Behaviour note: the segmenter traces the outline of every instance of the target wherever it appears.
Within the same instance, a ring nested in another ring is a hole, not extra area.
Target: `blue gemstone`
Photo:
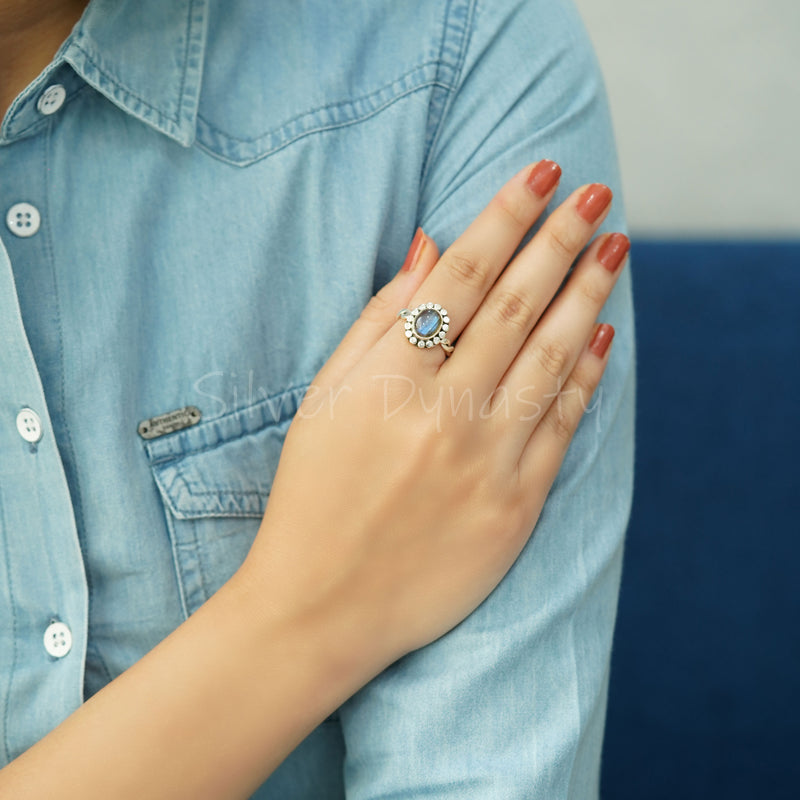
[[[414,327],[418,335],[423,338],[430,338],[438,331],[442,323],[441,315],[436,311],[432,309],[426,309],[417,316]]]

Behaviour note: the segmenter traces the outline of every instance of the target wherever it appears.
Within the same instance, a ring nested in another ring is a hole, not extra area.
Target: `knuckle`
[[[577,427],[577,421],[573,414],[569,413],[566,403],[561,402],[557,399],[553,404],[544,419],[550,430],[561,443],[568,444],[571,440]]]
[[[530,202],[516,191],[511,191],[512,187],[507,187],[507,190],[495,196],[494,200],[495,206],[500,212],[510,220],[515,227],[527,229],[530,225]]]
[[[561,226],[551,226],[548,230],[548,234],[547,239],[549,246],[558,258],[572,262],[576,256],[580,246],[578,238],[565,227]]]
[[[562,343],[556,340],[548,340],[539,344],[536,349],[536,357],[541,368],[551,377],[555,379],[562,378],[570,356],[569,349]]]
[[[577,395],[582,407],[588,402],[595,390],[599,381],[599,377],[590,371],[575,368],[571,377],[571,381],[573,384],[573,388],[577,390]]]
[[[578,287],[581,297],[585,299],[591,307],[596,308],[601,307],[607,298],[608,294],[606,288],[595,281],[589,280],[581,280]]]
[[[490,305],[495,318],[503,325],[511,326],[521,331],[527,331],[534,316],[534,309],[526,298],[514,291],[506,290],[497,292]]]
[[[490,270],[490,263],[484,256],[456,251],[448,253],[444,256],[443,261],[450,277],[471,289],[484,290],[489,282]]]

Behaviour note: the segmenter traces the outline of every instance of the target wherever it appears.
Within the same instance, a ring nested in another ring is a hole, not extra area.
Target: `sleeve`
[[[634,379],[634,339],[630,271],[626,269],[600,317],[617,328],[610,364],[580,426],[530,542],[500,586],[466,621],[435,643],[402,659],[352,698],[340,711],[347,749],[345,778],[348,800],[434,798],[445,800],[529,800],[533,798],[588,800],[597,797],[612,641],[622,564],[623,545],[632,496]],[[590,42],[575,8],[566,0],[487,0],[463,4],[469,17],[463,41],[451,43],[458,70],[455,86],[438,89],[433,101],[419,203],[419,222],[444,251],[506,180],[527,163],[545,157],[559,162],[564,174],[554,205],[582,183],[605,182],[614,190],[616,202],[602,230],[626,230],[615,149],[603,83]]]

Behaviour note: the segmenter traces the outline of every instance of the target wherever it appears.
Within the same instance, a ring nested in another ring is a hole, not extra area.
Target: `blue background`
[[[634,504],[628,538],[614,647],[601,794],[608,800],[799,798],[800,794],[800,603],[798,568],[800,564],[800,489],[797,462],[800,451],[800,242],[743,244],[706,242],[634,242],[632,257],[638,345],[637,446]]]

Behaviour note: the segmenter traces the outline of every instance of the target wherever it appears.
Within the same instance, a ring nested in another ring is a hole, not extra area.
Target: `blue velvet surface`
[[[637,457],[634,504],[628,538],[613,655],[602,785],[605,800],[799,798],[800,794],[800,594],[800,484],[797,466],[800,446],[800,243],[673,243],[633,242],[633,269],[638,338]]]

